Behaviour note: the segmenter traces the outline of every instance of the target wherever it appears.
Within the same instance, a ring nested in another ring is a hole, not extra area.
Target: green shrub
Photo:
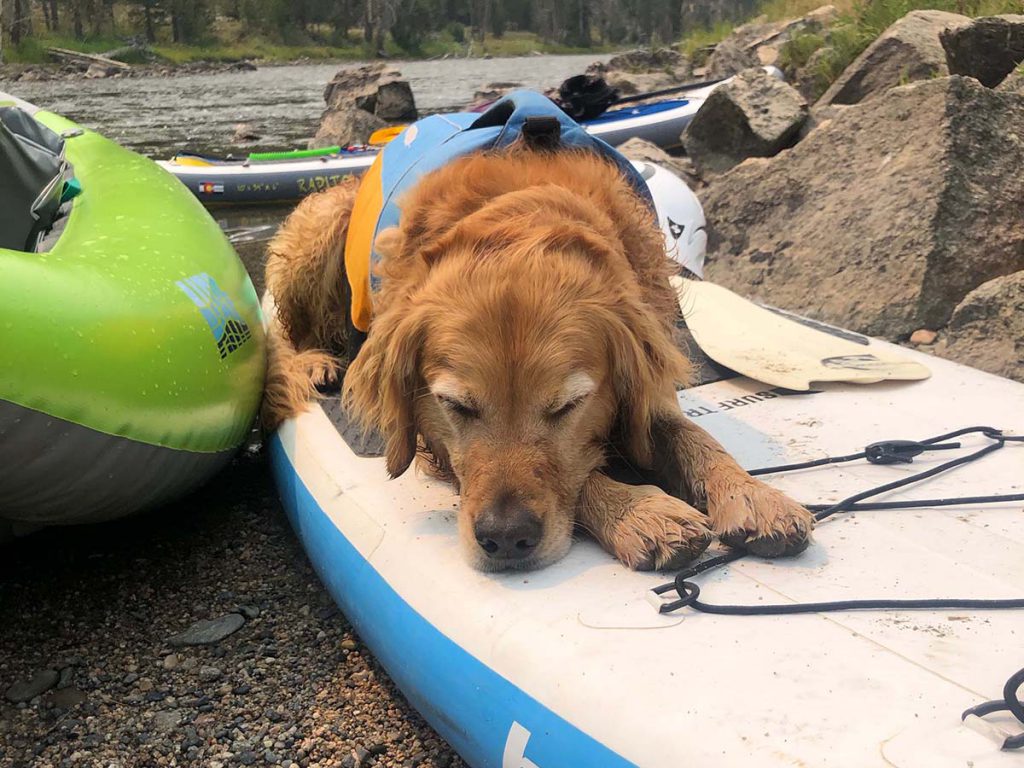
[[[464,44],[466,37],[464,25],[456,21],[452,21],[445,28],[448,33],[454,42],[460,44]]]
[[[784,44],[779,50],[779,65],[787,71],[804,67],[814,53],[826,44],[826,38],[820,34],[804,32],[795,36]]]

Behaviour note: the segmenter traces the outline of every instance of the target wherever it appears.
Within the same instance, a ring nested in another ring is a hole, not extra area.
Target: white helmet
[[[647,184],[653,198],[659,223],[665,236],[666,247],[669,255],[696,276],[702,277],[707,241],[704,213],[698,199],[683,180],[665,168],[649,162],[631,161]]]

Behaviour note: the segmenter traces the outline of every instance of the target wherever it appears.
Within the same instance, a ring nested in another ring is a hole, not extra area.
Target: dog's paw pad
[[[709,511],[721,541],[731,547],[743,549],[755,555],[768,558],[797,555],[809,546],[814,518],[806,509],[778,490],[758,481],[752,481],[732,489],[709,503]]]
[[[677,498],[659,493],[638,499],[624,513],[615,527],[612,544],[616,556],[629,568],[642,571],[679,569],[697,558],[709,545],[713,537],[702,514]]]

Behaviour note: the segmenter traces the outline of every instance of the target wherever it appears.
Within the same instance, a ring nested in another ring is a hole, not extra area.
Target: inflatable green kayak
[[[66,119],[0,93],[0,466],[0,530],[110,519],[159,504],[199,486],[224,465],[247,437],[261,398],[266,361],[259,303],[246,271],[222,232],[188,190],[152,162]]]

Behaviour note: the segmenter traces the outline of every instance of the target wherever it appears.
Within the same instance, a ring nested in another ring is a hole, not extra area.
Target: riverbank
[[[285,45],[257,37],[201,45],[157,44],[125,50],[124,41],[117,38],[78,40],[61,36],[32,37],[4,51],[4,63],[0,65],[0,74],[38,68],[58,74],[66,74],[69,64],[56,60],[47,50],[54,47],[96,56],[119,49],[115,58],[131,66],[122,76],[159,75],[173,74],[177,70],[193,73],[200,70],[223,71],[243,63],[256,66],[273,66],[321,63],[339,63],[386,58],[419,61],[453,58],[482,59],[545,55],[598,54],[624,50],[623,46],[599,45],[583,48],[548,42],[531,32],[507,32],[499,38],[489,34],[482,41],[469,39],[457,40],[446,32],[424,41],[414,50],[404,50],[388,40],[382,52],[374,51],[360,43],[337,45],[312,43]]]
[[[105,525],[54,530],[37,534],[7,548],[0,569],[0,764],[9,768],[87,765],[121,768],[254,765],[290,768],[390,767],[461,768],[462,762],[394,688],[326,594],[287,524],[262,455],[253,452],[241,457],[207,489],[152,514]],[[238,628],[213,642],[185,646],[178,635],[199,622],[210,622],[214,635]]]

